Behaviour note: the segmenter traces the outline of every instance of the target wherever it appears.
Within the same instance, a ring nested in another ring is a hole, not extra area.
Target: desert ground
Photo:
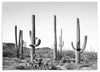
[[[97,70],[97,53],[95,52],[88,52],[84,51],[81,55],[81,63],[77,65],[75,62],[75,51],[73,50],[74,51],[70,50],[64,50],[62,56],[63,54],[62,58],[59,58],[56,62],[53,58],[53,49],[49,48],[50,47],[36,48],[36,55],[34,60],[33,63],[30,63],[30,48],[28,48],[24,47],[24,52],[23,57],[22,59],[20,54],[20,58],[18,58],[16,57],[16,53],[15,44],[11,43],[3,43],[3,70]]]

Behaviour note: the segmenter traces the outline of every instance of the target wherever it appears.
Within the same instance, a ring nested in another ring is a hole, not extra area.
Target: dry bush
[[[16,66],[15,69],[21,70],[25,70],[27,68],[25,66],[19,65],[21,66]]]
[[[64,65],[67,70],[73,70],[78,69],[78,65],[74,63],[67,63]]]

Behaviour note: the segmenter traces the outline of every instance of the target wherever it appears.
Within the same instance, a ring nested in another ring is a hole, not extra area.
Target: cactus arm
[[[59,47],[63,47],[64,45],[64,41],[62,41],[62,36],[59,36]]]
[[[32,33],[30,29],[29,34],[31,39],[31,37]]]
[[[39,38],[35,37],[35,40]]]
[[[59,47],[63,46],[61,44],[61,36],[59,36]]]
[[[59,47],[61,47],[61,44],[59,44]]]
[[[41,44],[41,40],[39,38],[38,41],[35,45],[30,45],[31,47],[35,47],[40,45]]]
[[[35,46],[39,46],[41,42],[41,40],[39,38],[38,41],[35,45]]]
[[[84,37],[83,49],[80,51],[83,52],[85,50],[87,42],[87,36]]]
[[[59,35],[59,46],[61,42],[61,40],[60,42],[61,38]]]
[[[76,50],[73,44],[73,42],[71,42],[72,47],[75,51]]]
[[[59,47],[61,47],[61,36],[59,36]]]
[[[31,47],[35,47],[34,46],[30,44],[29,46]]]
[[[64,45],[64,41],[62,41],[62,43],[58,45],[61,47],[65,46]]]
[[[62,43],[62,46],[64,46],[64,40]]]
[[[31,39],[31,37],[32,33],[30,29],[29,34]],[[35,39],[36,41],[37,37],[35,37]]]

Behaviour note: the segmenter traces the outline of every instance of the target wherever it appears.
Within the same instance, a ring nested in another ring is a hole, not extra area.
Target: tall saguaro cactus
[[[57,38],[56,25],[56,15],[54,15],[54,59],[57,60]]]
[[[64,45],[64,41],[62,39],[62,28],[61,31],[61,36],[59,36],[59,44],[61,57],[62,57],[62,48]]]
[[[15,49],[19,48],[18,47],[17,42],[17,25],[15,25]],[[19,57],[18,54],[18,50],[17,53],[17,59]]]
[[[73,42],[71,42],[72,46],[73,49],[76,50],[77,54],[76,52],[76,63],[79,64],[80,62],[80,54],[85,50],[87,41],[87,36],[84,37],[84,41],[82,49],[80,46],[80,25],[79,18],[77,18],[77,29],[76,42],[76,48],[74,47]]]
[[[23,31],[21,29],[21,57],[23,60],[23,42],[24,44],[23,35]]]
[[[21,29],[19,32],[19,41],[18,46],[17,53],[18,59],[20,55],[19,53],[21,46]]]
[[[30,30],[29,32],[31,36],[30,35],[31,39],[31,46],[30,44],[31,48],[31,61],[33,61],[35,53],[35,47],[40,45],[41,41],[40,39],[37,39],[37,37],[35,37],[35,15],[32,15],[32,22],[33,20],[32,24],[33,22],[32,27],[32,33]],[[38,42],[36,44],[36,40],[38,40]]]

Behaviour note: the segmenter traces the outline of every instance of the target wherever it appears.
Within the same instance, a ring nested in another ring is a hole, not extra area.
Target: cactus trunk
[[[19,32],[19,41],[17,53],[18,59],[20,55],[19,52],[21,50],[19,50],[21,47],[21,29]]]
[[[80,30],[79,19],[77,17],[77,24],[76,22],[77,26],[77,30],[76,43],[77,53],[76,57],[77,61],[76,59],[77,62],[75,63],[80,63]]]
[[[61,45],[62,43],[62,28],[61,30],[61,38],[60,43]],[[60,47],[60,50],[62,56],[62,44]]]
[[[81,59],[80,56],[81,52],[80,54],[80,51],[77,51],[76,56],[76,63],[79,64]]]
[[[15,49],[17,49],[17,26],[15,26]]]
[[[15,26],[15,48],[17,51],[17,59],[19,56],[18,55],[17,44],[17,26]]]
[[[23,31],[21,29],[21,57],[23,60],[23,41],[24,43],[23,38]]]
[[[32,46],[33,45],[35,45],[35,15],[33,15],[32,20],[33,21],[32,24],[33,22],[32,27],[32,31],[31,38],[32,38],[31,41]],[[35,46],[33,46],[31,49],[31,61],[33,61],[33,58],[35,57],[33,57],[35,53]]]
[[[76,33],[77,31],[76,42],[76,46],[77,50],[80,50],[80,30],[79,19],[77,17],[77,24],[76,22],[77,26],[77,30]]]
[[[57,38],[56,25],[56,15],[54,15],[54,59],[57,60]]]

